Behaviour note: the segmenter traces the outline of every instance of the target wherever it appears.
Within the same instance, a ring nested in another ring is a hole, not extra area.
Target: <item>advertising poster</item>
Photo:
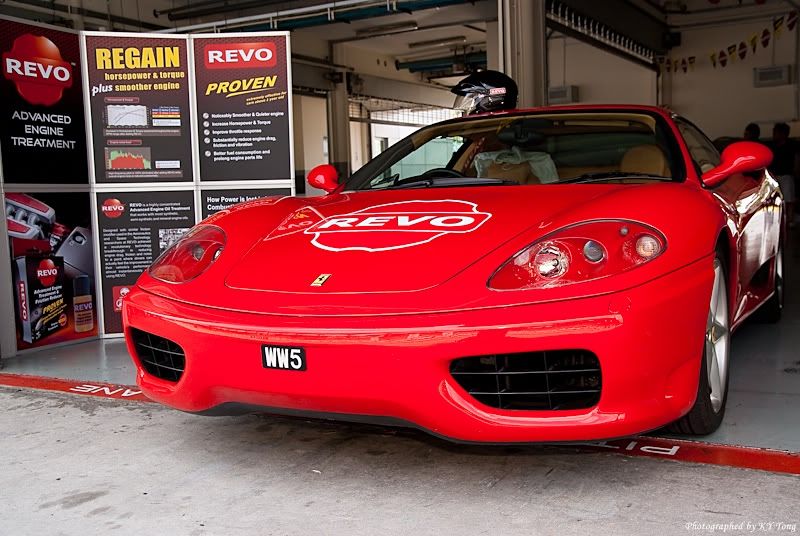
[[[90,221],[90,194],[86,192],[61,192],[57,193],[6,193],[4,198],[10,244],[15,303],[15,316],[18,350],[97,336],[98,330],[95,313],[95,281],[92,231]]]
[[[0,49],[3,73],[0,79],[0,146],[4,182],[29,184],[34,183],[74,184],[88,183],[85,130],[79,45],[79,37],[76,33],[0,18]]]
[[[209,190],[203,189],[201,193],[202,207],[201,212],[203,220],[204,219],[222,210],[225,210],[236,204],[266,197],[281,196],[287,196],[292,194],[290,189],[272,188],[274,189],[241,189]]]
[[[159,254],[195,224],[194,195],[192,191],[156,191],[152,192],[131,192],[97,193],[98,220],[102,276],[104,327],[106,333],[118,333],[122,332],[121,301],[142,272],[146,270]]]
[[[249,34],[220,37],[192,37],[194,54],[200,178],[204,181],[288,180],[294,177],[290,156],[292,144],[290,133],[291,85],[289,59],[289,38],[287,33]]]
[[[96,183],[115,183],[192,181],[192,152],[190,136],[189,73],[187,54],[187,40],[183,38],[156,37],[138,34],[102,34],[91,32],[83,35],[86,54],[87,88],[89,103]]]

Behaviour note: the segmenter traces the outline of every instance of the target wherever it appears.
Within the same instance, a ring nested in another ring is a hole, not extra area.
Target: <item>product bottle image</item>
[[[92,298],[90,287],[89,275],[80,275],[73,280],[73,292],[74,331],[78,333],[90,331],[94,328],[94,316]]]

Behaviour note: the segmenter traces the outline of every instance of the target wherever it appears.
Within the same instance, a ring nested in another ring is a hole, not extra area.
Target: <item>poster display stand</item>
[[[0,331],[0,358],[31,349],[95,337],[121,336],[121,304],[128,289],[157,256],[195,223],[234,204],[266,196],[294,194],[290,49],[288,32],[194,35],[172,35],[116,32],[76,32],[0,16],[0,49],[4,74],[0,80],[0,182],[7,217],[0,226],[0,236],[6,235],[0,251],[7,259],[0,268],[0,298],[16,311]]]

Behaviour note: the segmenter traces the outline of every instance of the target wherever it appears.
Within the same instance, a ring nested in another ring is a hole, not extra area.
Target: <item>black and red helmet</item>
[[[457,95],[453,108],[464,110],[468,115],[473,114],[514,109],[517,103],[518,91],[516,83],[508,76],[501,72],[490,70],[485,70],[469,75],[452,88],[451,92]]]

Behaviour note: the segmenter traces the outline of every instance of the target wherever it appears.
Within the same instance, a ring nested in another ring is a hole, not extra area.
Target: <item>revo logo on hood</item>
[[[274,67],[277,63],[275,46],[273,42],[252,42],[248,43],[216,44],[209,44],[204,47],[205,67],[209,69],[230,69],[253,68]]]
[[[63,59],[57,46],[49,39],[43,36],[36,36],[29,34],[25,34],[16,38],[10,51],[2,54],[3,70],[3,76],[14,83],[20,96],[31,104],[50,106],[58,102],[61,98],[64,90],[72,86],[72,66]]]
[[[305,234],[313,235],[312,244],[321,249],[332,251],[363,251],[372,252],[392,250],[415,246],[427,243],[447,234],[460,234],[469,233],[477,229],[491,217],[490,213],[478,211],[475,203],[458,200],[413,200],[372,206],[354,212],[327,217],[304,231]]]

